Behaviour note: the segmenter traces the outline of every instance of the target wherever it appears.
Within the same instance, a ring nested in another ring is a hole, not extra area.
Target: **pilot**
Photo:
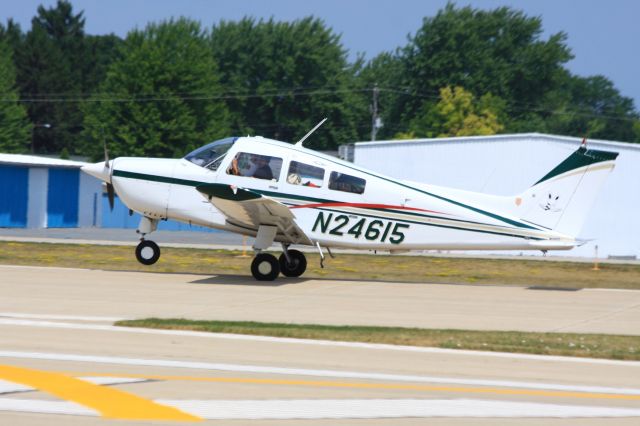
[[[270,160],[268,157],[257,155],[255,159],[252,159],[252,161],[257,167],[253,173],[253,177],[261,179],[269,180],[273,180],[273,173],[269,165]]]
[[[269,180],[273,179],[273,174],[271,169],[269,166],[269,157],[253,154],[250,155],[248,163],[244,167],[240,166],[239,161],[240,154],[239,156],[233,159],[229,170],[229,174],[240,176],[252,177],[256,178]]]

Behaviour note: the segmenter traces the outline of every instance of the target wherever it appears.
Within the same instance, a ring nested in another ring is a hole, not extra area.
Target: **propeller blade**
[[[107,192],[110,209],[112,212],[114,208],[114,203],[115,193],[113,185],[110,183],[106,183]]]
[[[107,140],[103,140],[104,155],[105,159],[105,163],[108,164],[109,162],[109,155],[107,146],[106,141]]]
[[[111,167],[109,158],[109,154],[106,142],[106,140],[103,141],[104,155],[104,169],[108,172],[105,174],[111,175]]]

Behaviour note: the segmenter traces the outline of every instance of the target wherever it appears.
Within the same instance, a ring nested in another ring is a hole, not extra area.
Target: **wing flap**
[[[236,187],[226,184],[209,183],[197,186],[196,189],[208,199],[220,212],[226,216],[227,220],[231,225],[244,227],[257,231],[260,225],[277,226],[279,239],[294,244],[312,244],[304,232],[295,224],[295,216],[287,206],[271,198],[249,189]]]

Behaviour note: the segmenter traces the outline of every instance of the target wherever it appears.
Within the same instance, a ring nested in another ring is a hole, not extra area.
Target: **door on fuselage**
[[[278,192],[280,188],[279,183],[281,179],[283,164],[285,159],[279,155],[267,155],[253,151],[249,151],[239,150],[233,157],[230,162],[226,163],[225,171],[221,171],[225,176],[221,175],[219,181],[247,189],[256,190],[267,195],[276,196],[280,195]]]

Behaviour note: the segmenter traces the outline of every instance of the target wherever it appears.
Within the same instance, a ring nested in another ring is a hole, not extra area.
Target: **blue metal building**
[[[94,178],[80,172],[80,168],[84,163],[80,162],[25,155],[0,154],[0,227],[61,228],[100,226],[102,209],[100,205],[102,190],[102,184]]]
[[[64,228],[87,227],[122,228],[136,229],[140,220],[140,215],[136,213],[130,215],[127,207],[116,197],[113,212],[109,207],[107,196],[100,181],[91,176],[81,172],[80,167],[87,163],[26,155],[0,154],[0,227],[23,228]],[[158,230],[168,230],[218,232],[211,229],[168,220],[159,222]]]

